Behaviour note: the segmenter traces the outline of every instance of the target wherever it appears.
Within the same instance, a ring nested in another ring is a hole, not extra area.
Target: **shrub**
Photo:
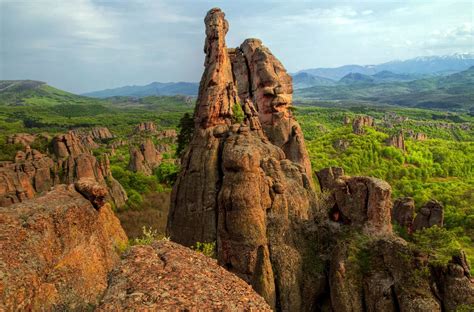
[[[139,238],[136,238],[130,241],[130,245],[149,245],[155,241],[158,240],[168,240],[170,239],[162,234],[159,234],[157,230],[153,229],[150,227],[142,226],[143,236]]]
[[[240,103],[236,102],[233,106],[232,108],[233,114],[233,121],[236,123],[241,123],[245,120],[244,119],[245,116],[241,106]]]
[[[216,242],[212,242],[206,243],[207,242],[201,243],[202,242],[198,242],[191,248],[197,252],[201,253],[208,257],[213,258],[217,257],[216,256]]]

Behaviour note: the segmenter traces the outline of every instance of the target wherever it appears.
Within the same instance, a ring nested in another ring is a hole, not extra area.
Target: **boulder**
[[[104,311],[181,310],[192,311],[196,310],[229,311],[272,311],[265,302],[249,285],[217,264],[216,260],[207,257],[180,245],[167,241],[157,241],[150,246],[134,246],[125,254],[121,263],[111,274],[109,286],[96,311]]]

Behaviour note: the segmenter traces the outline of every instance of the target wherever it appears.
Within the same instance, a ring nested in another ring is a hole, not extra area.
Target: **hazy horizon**
[[[0,79],[27,79],[40,80],[67,91],[79,93],[129,85],[144,85],[156,81],[199,81],[203,68],[204,16],[209,9],[217,6],[222,8],[230,25],[227,41],[229,47],[236,47],[245,39],[251,37],[260,38],[283,63],[289,72],[318,67],[334,67],[350,64],[366,65],[377,64],[397,59],[407,59],[419,56],[442,55],[474,52],[474,38],[472,20],[473,3],[469,1],[400,1],[394,2],[368,1],[361,3],[322,1],[271,1],[230,3],[223,1],[130,1],[76,0],[64,2],[51,0],[27,1],[0,0],[1,11],[0,34]]]

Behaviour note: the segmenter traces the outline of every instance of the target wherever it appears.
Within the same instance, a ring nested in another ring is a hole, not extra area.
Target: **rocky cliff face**
[[[0,309],[5,311],[66,309],[83,310],[99,302],[102,293],[107,286],[107,274],[120,260],[117,248],[126,246],[128,239],[108,204],[95,207],[72,186],[59,185],[45,195],[7,207],[0,208],[0,234],[1,239],[0,268],[1,277],[0,282]],[[83,188],[82,192],[96,198]],[[101,188],[96,183],[89,188]]]
[[[213,8],[206,17],[205,69],[201,82],[195,117],[195,134],[182,160],[182,170],[173,190],[168,230],[173,240],[189,246],[199,242],[217,241],[219,263],[252,284],[271,306],[300,306],[302,294],[299,285],[304,278],[301,264],[302,252],[296,249],[297,235],[295,229],[299,220],[307,220],[311,214],[310,207],[313,200],[311,172],[300,128],[291,113],[291,78],[272,54],[257,40],[246,40],[239,49],[227,49],[225,43],[228,24],[222,11]]]

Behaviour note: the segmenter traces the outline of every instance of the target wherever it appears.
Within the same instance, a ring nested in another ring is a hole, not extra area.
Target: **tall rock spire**
[[[206,55],[205,64],[205,70],[201,80],[197,105],[196,120],[197,126],[204,128],[221,124],[229,124],[233,113],[232,109],[236,103],[236,99],[237,93],[234,84],[230,60],[226,50],[225,37],[228,30],[228,23],[223,12],[219,8],[214,8],[209,11],[205,18],[206,32],[206,37],[204,51]]]
[[[309,163],[299,125],[291,114],[291,79],[281,64],[258,40],[247,40],[239,49],[227,49],[225,43],[228,26],[221,9],[211,9],[205,18],[206,32],[205,52],[206,58],[195,114],[195,127],[194,136],[182,159],[182,169],[173,189],[168,224],[168,233],[174,241],[189,246],[199,242],[216,242],[218,262],[251,284],[266,300],[271,306],[287,309],[302,305],[301,285],[304,278],[302,263],[303,252],[297,246],[301,240],[296,229],[299,223],[310,218],[314,199]]]

